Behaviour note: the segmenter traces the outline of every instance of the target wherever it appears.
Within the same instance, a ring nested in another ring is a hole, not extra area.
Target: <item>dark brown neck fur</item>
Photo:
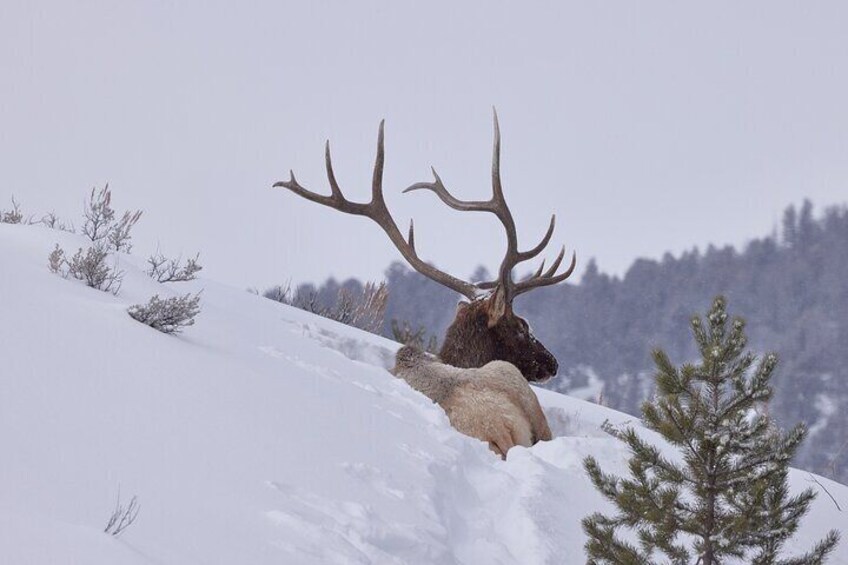
[[[447,364],[464,368],[480,367],[497,358],[494,349],[494,344],[489,335],[490,331],[487,326],[488,316],[482,299],[458,308],[456,318],[447,330],[439,355],[440,359]]]
[[[499,360],[507,361],[515,365],[528,381],[538,381],[547,379],[556,374],[558,367],[557,361],[549,351],[533,336],[524,320],[509,310],[499,317],[494,325],[490,326],[490,299],[482,299],[467,303],[461,303],[458,308],[455,320],[448,329],[439,356],[444,363],[458,367],[468,368],[481,367],[490,361]]]

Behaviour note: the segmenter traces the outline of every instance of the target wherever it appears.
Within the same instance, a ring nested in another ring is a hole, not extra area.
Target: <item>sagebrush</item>
[[[147,275],[161,283],[170,282],[182,282],[196,279],[196,274],[203,269],[199,262],[199,254],[192,258],[187,259],[184,265],[181,258],[173,259],[168,259],[159,252],[147,258],[148,266]]]
[[[87,286],[117,295],[120,289],[124,274],[117,266],[117,259],[110,267],[109,260],[110,255],[102,244],[97,244],[85,250],[81,248],[69,259],[62,248],[57,244],[48,257],[48,266],[51,271],[65,278],[72,278],[83,281]]]
[[[69,258],[64,250],[57,244],[48,257],[49,270],[66,278],[72,278],[83,281],[87,286],[115,294],[119,293],[124,273],[117,267],[117,257],[111,256],[113,252],[129,252],[131,248],[131,230],[141,217],[142,211],[125,212],[118,220],[111,204],[111,192],[108,185],[97,191],[94,187],[84,205],[84,221],[81,231],[91,242],[91,246],[85,249],[81,248]],[[41,223],[51,228],[69,231],[74,230],[63,223],[51,212],[42,218]]]
[[[84,205],[84,216],[85,220],[82,227],[82,233],[94,243],[102,243],[109,251],[130,252],[132,247],[131,242],[131,230],[141,217],[143,211],[125,211],[119,219],[111,205],[111,191],[108,184],[98,191],[94,187]]]
[[[184,327],[192,326],[195,322],[195,318],[200,311],[200,293],[194,295],[190,294],[162,299],[156,294],[144,305],[133,305],[128,309],[128,313],[132,318],[161,332],[168,334],[180,333]]]
[[[0,223],[15,224],[20,224],[23,220],[23,215],[17,201],[12,196],[12,206],[11,210],[4,210],[0,209]]]

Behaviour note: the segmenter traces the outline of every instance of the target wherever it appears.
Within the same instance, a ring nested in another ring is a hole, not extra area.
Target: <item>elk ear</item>
[[[487,311],[488,317],[488,327],[491,328],[498,324],[498,323],[506,312],[507,308],[507,304],[504,289],[499,285],[490,299]]]

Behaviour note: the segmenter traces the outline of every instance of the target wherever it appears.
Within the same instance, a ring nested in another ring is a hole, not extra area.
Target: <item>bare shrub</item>
[[[266,289],[262,294],[262,296],[271,300],[289,305],[293,305],[291,285],[289,282],[284,285],[279,285]],[[250,292],[254,292],[258,295],[258,290],[254,289],[250,289]]]
[[[0,223],[35,225],[43,225],[52,229],[57,229],[73,233],[74,229],[73,225],[68,225],[61,221],[57,215],[53,212],[46,214],[40,218],[36,218],[35,214],[31,214],[25,218],[20,206],[14,196],[11,197],[12,208],[9,210],[0,209]]]
[[[99,192],[92,188],[90,196],[85,203],[83,213],[85,220],[81,232],[93,242],[101,240],[105,238],[108,232],[110,226],[114,220],[114,211],[111,207],[111,192],[107,184]]]
[[[324,306],[319,299],[318,291],[313,290],[306,292],[298,292],[293,299],[292,305],[308,312],[320,315],[332,319],[338,320],[338,316],[333,308]]]
[[[202,270],[202,266],[198,263],[199,253],[193,258],[189,258],[183,266],[180,256],[176,259],[168,259],[159,252],[150,256],[147,260],[149,267],[147,271],[147,275],[161,283],[168,282],[177,282],[188,281],[196,279],[196,273]]]
[[[120,220],[113,225],[107,236],[108,241],[112,249],[129,253],[132,247],[130,241],[131,237],[130,232],[132,228],[138,221],[142,215],[142,211],[138,210],[133,212],[125,212]]]
[[[306,289],[302,288],[295,291],[292,290],[290,281],[282,285],[277,285],[266,290],[261,294],[266,298],[322,316],[334,319],[333,314],[333,308],[326,306],[320,301],[318,292],[310,288]]]
[[[426,351],[430,353],[437,354],[439,349],[437,336],[433,334],[428,335],[427,329],[423,325],[414,330],[407,320],[400,323],[395,318],[391,322],[391,328],[394,340],[405,345],[410,345]]]
[[[84,206],[84,215],[85,221],[82,227],[82,233],[94,243],[104,242],[110,250],[121,251],[129,253],[132,247],[130,242],[131,236],[130,232],[132,228],[138,221],[142,215],[142,211],[126,211],[117,221],[115,212],[111,205],[111,192],[108,183],[99,191],[93,187],[90,195]]]
[[[11,200],[12,202],[12,209],[7,211],[3,210],[0,210],[0,223],[19,224],[23,222],[23,216],[19,205],[13,196]]]
[[[335,308],[330,310],[331,315],[329,317],[344,324],[354,326],[355,313],[358,305],[357,297],[347,289],[341,288],[338,293]]]
[[[388,288],[385,282],[378,284],[369,281],[365,286],[362,294],[353,309],[353,317],[350,324],[351,325],[372,333],[379,333],[383,325],[388,298]]]
[[[37,222],[49,228],[67,232],[74,233],[75,231],[73,224],[67,224],[60,220],[58,216],[52,211],[43,216],[39,222]]]
[[[64,250],[56,243],[54,250],[48,255],[48,265],[51,272],[58,274],[60,274],[62,268],[66,261]]]
[[[365,285],[361,292],[354,292],[345,288],[339,289],[335,303],[329,306],[322,303],[318,293],[314,290],[304,290],[292,291],[290,283],[270,288],[263,293],[264,297],[373,333],[379,334],[383,325],[388,298],[388,288],[385,282],[377,284],[370,282]]]
[[[56,229],[59,223],[59,219],[55,212],[50,212],[44,215],[41,220],[42,224],[52,229]]]
[[[57,244],[48,257],[48,266],[51,271],[60,275],[64,278],[72,278],[83,281],[87,286],[117,295],[123,279],[124,272],[118,269],[116,264],[110,266],[107,262],[109,254],[102,244],[97,244],[84,251],[81,247],[69,260],[62,248]]]
[[[84,221],[81,231],[93,244],[85,250],[81,248],[69,259],[66,253],[58,244],[48,257],[48,265],[51,271],[67,278],[73,278],[84,281],[87,286],[118,295],[124,273],[117,268],[117,259],[111,267],[107,262],[111,252],[131,252],[131,230],[141,217],[141,211],[125,212],[117,221],[115,212],[111,205],[111,192],[108,185],[98,191],[94,187],[84,205]],[[61,222],[52,211],[37,221],[29,223],[39,223],[55,229],[74,232],[74,228]]]
[[[140,508],[137,500],[137,496],[132,497],[128,505],[124,506],[121,504],[119,492],[115,508],[109,519],[103,531],[113,536],[118,536],[130,526],[134,523],[137,518]]]
[[[153,296],[146,305],[133,305],[128,309],[128,313],[132,318],[161,332],[168,334],[180,333],[184,327],[190,326],[195,323],[194,317],[200,312],[199,302],[200,298],[199,293],[194,295],[189,293],[183,296],[162,299],[157,295]]]

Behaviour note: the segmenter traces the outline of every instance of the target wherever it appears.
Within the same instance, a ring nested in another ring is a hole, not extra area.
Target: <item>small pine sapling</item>
[[[783,543],[794,534],[815,495],[811,488],[792,496],[788,488],[788,465],[807,432],[802,424],[785,433],[778,430],[769,416],[756,409],[772,397],[770,379],[778,361],[776,355],[768,354],[759,360],[745,349],[744,321],[736,317],[728,327],[725,299],[716,297],[705,324],[696,316],[691,323],[702,361],[676,368],[662,350],[655,350],[657,396],[642,406],[645,426],[661,435],[680,452],[680,460],[668,458],[631,428],[621,430],[605,424],[605,430],[628,445],[631,452],[629,479],[604,473],[595,459],[588,456],[583,463],[595,487],[616,506],[617,515],[592,514],[583,520],[583,527],[589,539],[586,545],[589,564],[627,564],[660,563],[657,554],[664,554],[672,564],[715,565],[733,560],[759,565],[813,565],[822,563],[838,543],[838,532],[832,531],[807,554],[783,560],[780,550]],[[631,530],[631,542],[616,535],[619,528]]]

